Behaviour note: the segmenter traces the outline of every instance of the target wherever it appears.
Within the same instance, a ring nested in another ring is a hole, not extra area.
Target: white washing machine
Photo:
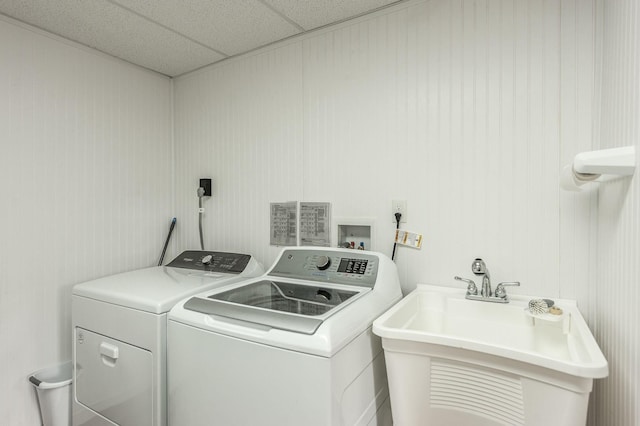
[[[300,247],[283,249],[272,268],[262,277],[248,279],[224,288],[200,293],[177,304],[168,315],[168,413],[170,426],[199,425],[249,426],[258,425],[297,426],[384,425],[391,424],[385,364],[380,338],[371,333],[372,322],[402,297],[396,266],[388,257],[378,253],[356,250]]]
[[[127,426],[166,426],[166,346],[167,312],[181,299],[205,290],[230,284],[250,277],[262,275],[264,271],[260,264],[249,255],[206,251],[185,251],[167,266],[153,267],[111,276],[77,285],[72,290],[72,319],[74,335],[73,358],[74,362],[72,416],[74,426],[114,425]]]

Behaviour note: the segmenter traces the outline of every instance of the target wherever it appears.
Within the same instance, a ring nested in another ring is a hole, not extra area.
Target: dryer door
[[[78,327],[75,328],[75,358],[76,362],[75,397],[78,402],[121,426],[139,426],[152,424],[152,353],[139,348]]]

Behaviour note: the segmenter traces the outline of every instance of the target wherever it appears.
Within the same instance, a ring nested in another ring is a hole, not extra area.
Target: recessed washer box
[[[357,249],[360,247],[360,243],[363,243],[364,250],[374,250],[374,231],[373,220],[368,218],[338,218],[336,221],[336,227],[335,229],[337,245],[340,247],[344,247],[352,242],[355,244],[352,248]]]

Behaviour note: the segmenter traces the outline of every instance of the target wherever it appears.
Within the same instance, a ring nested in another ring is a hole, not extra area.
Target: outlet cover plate
[[[392,210],[391,214],[392,222],[396,224],[395,213],[399,212],[402,216],[400,222],[405,224],[407,221],[407,200],[392,200]]]

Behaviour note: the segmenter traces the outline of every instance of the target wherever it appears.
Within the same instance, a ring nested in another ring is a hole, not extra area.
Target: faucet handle
[[[457,280],[462,281],[468,284],[467,287],[467,295],[477,295],[478,292],[477,287],[474,281],[469,279],[463,278],[455,275],[454,279]]]
[[[497,286],[495,290],[494,296],[497,297],[504,299],[507,297],[506,290],[503,288],[506,286],[520,286],[520,282],[502,282],[497,285]]]

